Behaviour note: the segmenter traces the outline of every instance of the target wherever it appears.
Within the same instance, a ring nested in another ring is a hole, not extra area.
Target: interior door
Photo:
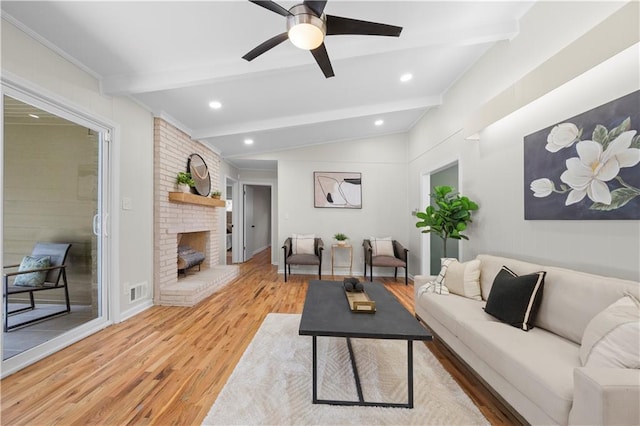
[[[244,209],[243,207],[244,216],[243,227],[244,231],[243,258],[245,262],[252,258],[255,249],[254,245],[254,230],[255,230],[253,201],[254,195],[252,185],[244,185],[243,189],[244,197]]]

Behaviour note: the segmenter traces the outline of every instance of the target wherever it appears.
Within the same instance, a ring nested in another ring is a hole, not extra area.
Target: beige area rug
[[[300,314],[269,314],[246,350],[204,421],[204,425],[257,424],[282,425],[322,424],[415,425],[489,424],[477,408],[421,342],[414,342],[414,408],[349,407],[312,404],[312,337],[298,335]],[[355,354],[366,401],[407,403],[406,367],[407,341],[352,339]],[[358,400],[345,338],[318,337],[318,398],[323,399]]]

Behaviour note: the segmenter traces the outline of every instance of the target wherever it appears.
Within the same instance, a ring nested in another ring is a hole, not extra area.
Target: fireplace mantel
[[[216,199],[193,194],[192,193],[176,192],[169,192],[169,200],[173,202],[192,204],[213,207],[225,207],[226,205],[225,200]]]

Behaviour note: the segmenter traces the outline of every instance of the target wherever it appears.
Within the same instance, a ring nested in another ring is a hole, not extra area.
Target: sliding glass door
[[[109,202],[109,129],[90,119],[51,102],[21,91],[3,87],[3,133],[2,236],[3,264],[23,265],[36,247],[53,243],[71,245],[65,261],[65,266],[70,311],[22,326],[19,325],[65,309],[66,295],[63,289],[46,290],[33,292],[35,308],[30,308],[29,293],[7,294],[3,288],[3,297],[8,297],[9,312],[29,308],[21,312],[6,316],[3,311],[2,322],[14,327],[2,333],[2,349],[3,370],[10,370],[50,353],[52,349],[64,346],[98,324],[107,321],[108,244],[109,226],[108,220]],[[15,284],[13,275],[8,282],[10,286]]]

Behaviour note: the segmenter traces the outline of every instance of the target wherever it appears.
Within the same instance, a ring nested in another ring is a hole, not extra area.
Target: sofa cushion
[[[573,398],[573,369],[580,366],[578,345],[568,340],[547,331],[536,328],[527,333],[523,333],[517,329],[496,321],[470,321],[459,321],[459,337],[472,351],[559,424],[566,424]]]
[[[480,255],[476,258],[481,261],[481,275],[480,280],[483,298],[487,297],[490,292],[493,280],[503,264],[520,276],[542,270],[546,270],[544,293],[534,326],[543,328],[579,344],[589,321],[608,306],[628,293],[640,299],[640,284],[637,282],[601,276],[550,266],[545,266],[504,257],[485,255]]]
[[[594,317],[588,324],[583,337],[580,352],[581,361],[583,366],[591,367],[616,368],[640,368],[640,312],[638,301],[629,296],[625,296]]]
[[[456,259],[446,258],[448,259],[442,259],[443,269],[445,261],[449,261],[444,276],[444,284],[451,293],[476,300],[482,300],[481,295],[479,279],[480,275],[480,261],[476,259],[468,262],[461,263]]]
[[[380,255],[375,257],[372,261],[372,266],[389,267],[405,267],[406,263],[400,259],[396,258],[397,257]]]
[[[319,257],[312,254],[296,254],[289,256],[286,260],[288,264],[303,265],[319,265],[320,263]]]
[[[460,321],[490,321],[497,322],[497,320],[483,311],[484,302],[474,300],[460,296],[454,295],[443,295],[431,292],[427,292],[420,295],[415,304],[419,304],[448,329],[452,333],[457,336]]]
[[[499,320],[528,332],[533,326],[543,292],[545,272],[538,272],[534,274],[519,276],[504,265],[496,277],[487,301],[485,311]]]

